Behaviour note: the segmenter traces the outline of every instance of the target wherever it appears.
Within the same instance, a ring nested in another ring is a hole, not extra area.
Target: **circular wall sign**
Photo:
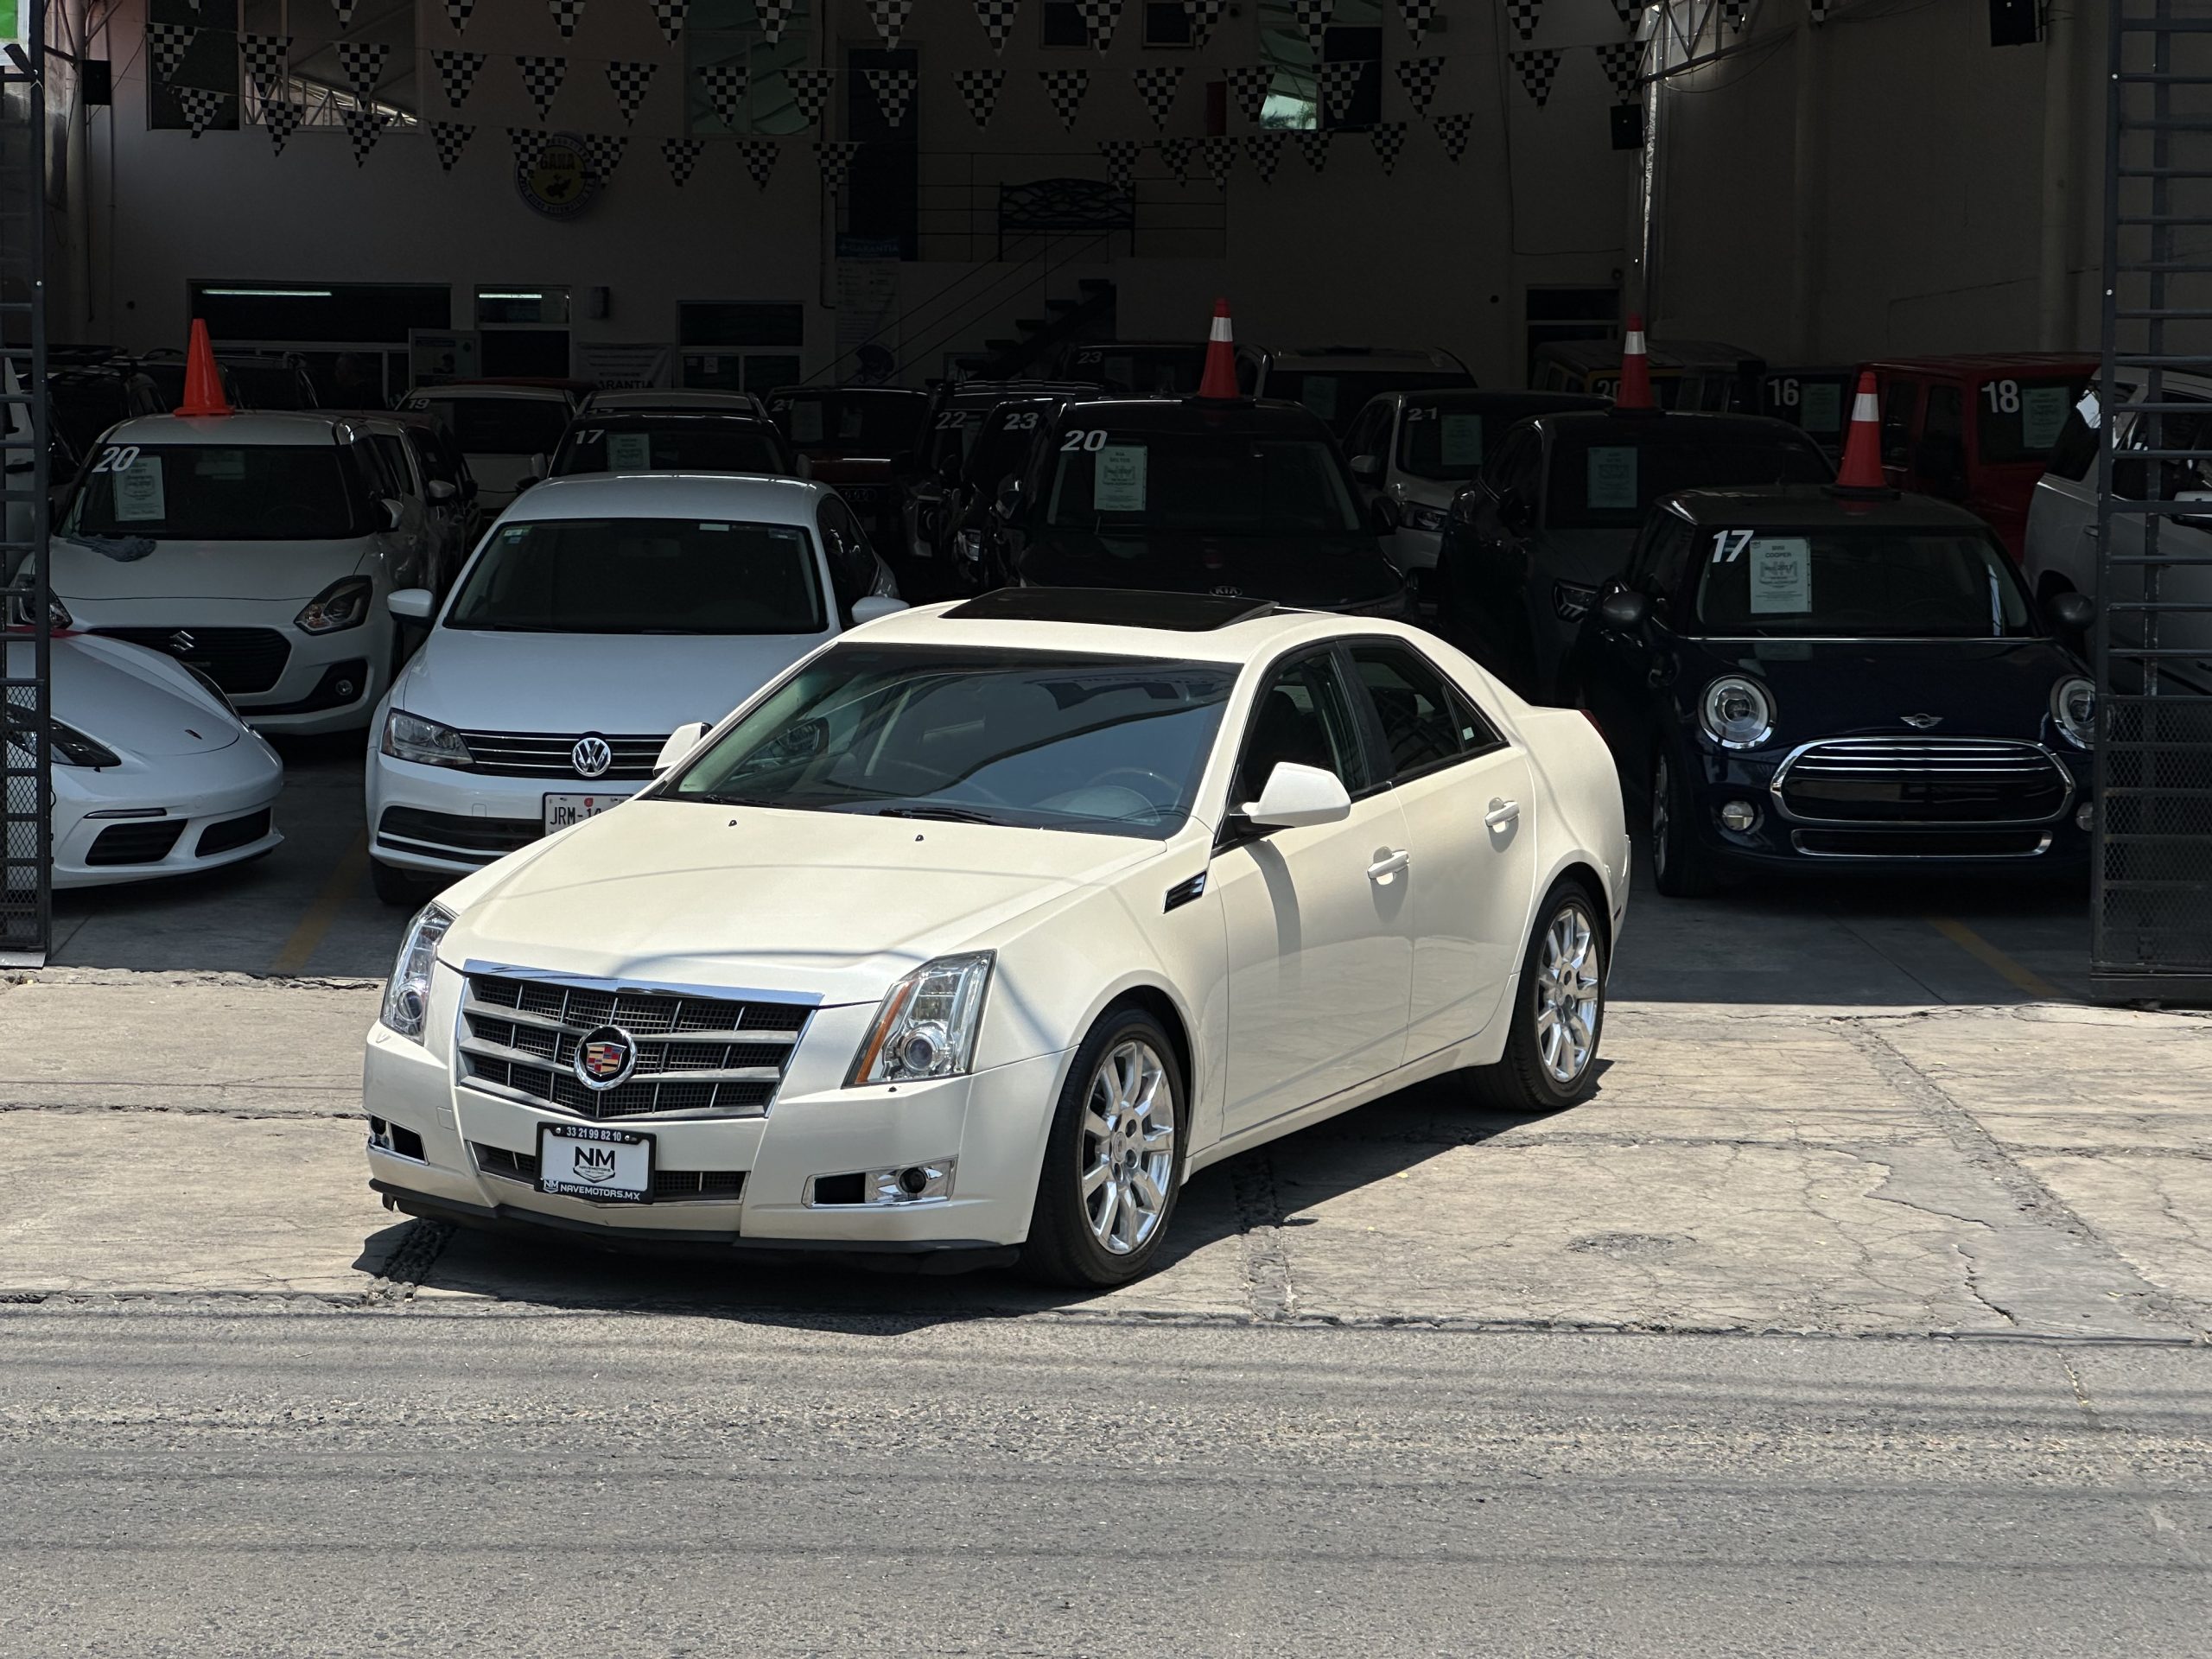
[[[535,211],[551,218],[569,218],[580,213],[596,193],[600,180],[589,162],[583,140],[571,133],[548,134],[533,159],[517,162],[516,187],[523,200]]]

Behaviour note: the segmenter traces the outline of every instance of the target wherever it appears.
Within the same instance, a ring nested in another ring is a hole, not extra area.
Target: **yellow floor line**
[[[2039,1000],[2069,1001],[2062,990],[2021,964],[1961,922],[1950,918],[1936,917],[1929,918],[1932,926],[1941,934],[2023,992]]]
[[[270,972],[277,976],[300,974],[361,881],[366,864],[367,834],[365,827],[349,845],[272,963]]]

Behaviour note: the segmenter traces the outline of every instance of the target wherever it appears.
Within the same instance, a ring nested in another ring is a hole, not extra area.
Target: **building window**
[[[476,321],[480,327],[565,327],[569,321],[570,290],[565,286],[524,284],[482,286],[476,290]]]
[[[685,388],[761,392],[796,383],[800,378],[799,348],[804,338],[804,307],[799,303],[707,302],[679,304],[680,382]]]
[[[332,10],[320,0],[230,0],[238,6],[237,29],[247,34],[291,38],[291,49],[278,77],[264,80],[241,62],[236,41],[226,39],[223,44],[240,92],[239,108],[249,123],[265,124],[264,101],[289,102],[299,106],[302,127],[340,127],[351,109],[373,110],[385,126],[414,126],[420,112],[414,7],[364,5],[334,39]],[[336,49],[340,41],[385,48],[375,82],[365,93],[357,90]],[[156,0],[156,3],[190,5],[190,0]]]
[[[1090,46],[1089,35],[1076,0],[1042,0],[1041,43],[1045,48],[1084,48]]]
[[[694,137],[795,135],[809,127],[791,93],[785,72],[810,66],[812,59],[811,0],[796,0],[778,40],[772,45],[761,31],[753,0],[693,0],[684,35],[687,130]],[[714,67],[743,68],[746,87],[732,122],[716,107],[701,71]]]
[[[1145,0],[1143,6],[1143,46],[1147,48],[1187,48],[1193,45],[1191,14],[1180,0]]]
[[[1290,0],[1260,0],[1257,10],[1262,59],[1274,72],[1260,122],[1264,128],[1302,130],[1370,127],[1381,119],[1382,0],[1338,0],[1330,25],[1324,31],[1320,58],[1317,63],[1313,41],[1297,19]],[[1325,109],[1321,94],[1319,62],[1357,62],[1360,67],[1354,89],[1341,114]]]
[[[1618,339],[1621,296],[1617,286],[1586,286],[1530,287],[1525,293],[1526,337],[1529,384],[1537,390],[1566,389],[1546,385],[1537,374],[1539,349],[1548,343]]]

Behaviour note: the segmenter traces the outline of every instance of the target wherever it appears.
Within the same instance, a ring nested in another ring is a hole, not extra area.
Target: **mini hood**
[[[54,593],[64,601],[180,598],[296,601],[303,605],[333,582],[359,570],[376,544],[372,537],[329,541],[239,541],[155,540],[141,556],[114,556],[138,552],[149,543],[128,537],[102,538],[97,543],[76,541],[57,531],[51,540]]]
[[[126,757],[161,758],[226,749],[241,740],[245,730],[232,716],[211,704],[194,684],[189,690],[176,682],[185,672],[162,657],[119,641],[67,633],[54,639],[51,656],[54,716]],[[14,636],[8,643],[9,673],[29,675],[32,646],[27,636]]]
[[[473,959],[591,976],[800,992],[836,1002],[875,1001],[898,976],[930,957],[978,944],[1018,916],[1161,852],[1160,843],[1125,838],[840,813],[753,809],[648,799],[627,804],[569,830],[472,898],[440,951],[454,965]]]
[[[1092,535],[1053,530],[1033,540],[1020,557],[1022,578],[1039,585],[1119,588],[1205,594],[1224,591],[1323,610],[1374,603],[1397,593],[1404,583],[1370,533],[1361,531],[1296,538],[1261,536],[1211,536],[1153,531],[1136,536]]]
[[[2050,694],[2058,680],[2084,671],[2069,654],[2049,639],[1880,642],[1688,641],[1684,671],[1677,683],[1686,707],[1716,675],[1732,672],[1757,676],[1775,691],[1780,737],[1798,741],[1830,734],[1924,733],[1929,736],[1999,736],[2040,741],[2046,736]],[[1904,721],[1908,714],[1941,716],[1934,726],[1916,728]]]

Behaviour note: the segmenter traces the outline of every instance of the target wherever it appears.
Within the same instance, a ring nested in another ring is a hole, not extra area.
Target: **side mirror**
[[[1021,488],[1019,478],[1009,478],[1001,485],[994,502],[994,511],[1003,519],[1011,519],[1019,510]]]
[[[386,516],[388,531],[397,531],[402,528],[405,517],[405,504],[397,498],[385,498],[379,502]]]
[[[532,480],[543,480],[550,475],[550,456],[543,453],[537,453],[531,455],[529,465],[529,474]]]
[[[1624,589],[1609,594],[1599,603],[1599,615],[1602,625],[1611,630],[1631,633],[1640,629],[1649,619],[1650,607],[1647,596],[1637,591]]]
[[[1240,807],[1241,815],[1255,824],[1267,828],[1294,828],[1339,821],[1350,816],[1351,802],[1344,785],[1336,775],[1325,770],[1285,760],[1277,764],[1269,775],[1258,800]]]
[[[1372,500],[1370,508],[1370,523],[1379,534],[1391,534],[1400,526],[1401,516],[1396,505],[1387,497],[1379,495]]]
[[[2184,490],[2176,493],[2172,499],[2179,506],[2194,505],[2205,510],[2197,512],[2184,512],[2171,515],[2174,521],[2196,529],[2212,529],[2212,491]]]
[[[807,455],[800,454],[796,458],[795,469],[795,475],[801,480],[811,480],[815,475],[810,460]]]
[[[426,499],[433,504],[445,504],[454,499],[458,493],[454,485],[449,481],[442,480],[429,480],[426,486]]]
[[[2055,626],[2069,634],[2078,637],[2088,633],[2094,620],[2094,606],[2088,597],[2076,591],[2068,591],[2055,595],[2046,602],[2044,608],[2049,618]]]
[[[1383,477],[1383,463],[1378,456],[1370,454],[1363,454],[1353,458],[1350,463],[1350,469],[1356,482],[1365,487],[1378,487]]]
[[[653,768],[656,777],[663,774],[690,754],[707,735],[710,729],[707,723],[695,721],[678,727],[665,740],[657,757]]]
[[[940,482],[949,488],[957,486],[962,480],[964,458],[959,451],[951,450],[940,459],[936,469],[936,476]]]
[[[435,613],[436,597],[429,588],[411,588],[395,590],[387,596],[387,608],[395,618],[419,621],[427,620]]]
[[[854,623],[856,626],[894,614],[908,607],[903,601],[884,595],[870,594],[856,600],[851,607]]]

